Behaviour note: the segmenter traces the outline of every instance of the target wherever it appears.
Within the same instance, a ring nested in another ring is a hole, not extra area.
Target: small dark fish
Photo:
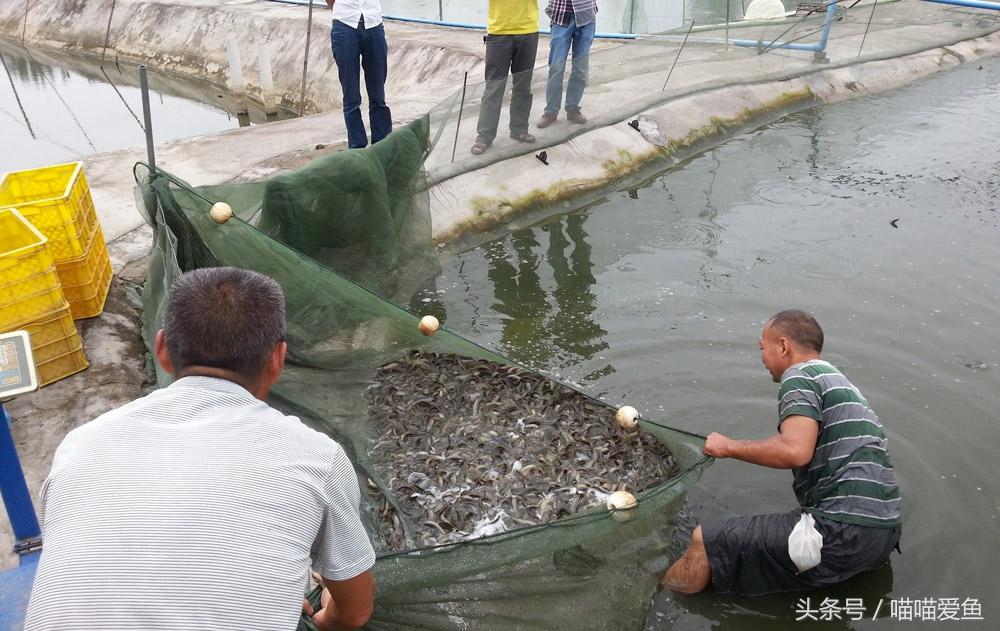
[[[890,224],[893,228],[898,228],[898,226],[897,224],[900,219],[901,218],[895,218],[889,222]]]
[[[381,482],[365,484],[370,505],[379,520],[384,541],[392,550],[456,543],[524,526],[534,526],[604,505],[606,494],[622,488],[640,492],[676,475],[678,468],[668,449],[653,436],[639,430],[622,430],[614,420],[614,410],[562,385],[520,367],[448,353],[414,350],[380,368],[366,394],[373,439],[367,455]]]
[[[547,160],[547,152],[543,150],[535,156],[536,158],[544,164],[547,165],[549,164]]]

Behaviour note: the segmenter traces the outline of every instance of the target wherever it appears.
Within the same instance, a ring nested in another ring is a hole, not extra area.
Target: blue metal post
[[[761,40],[731,40],[736,46],[758,48],[769,48],[808,51],[815,53],[814,57],[816,61],[826,61],[825,52],[833,20],[835,16],[837,0],[828,0],[827,10],[819,42],[811,44],[805,44],[794,42],[776,42],[768,43]],[[947,0],[956,3],[961,0]],[[934,2],[943,0],[930,0]]]
[[[829,0],[823,28],[816,52],[818,54],[824,52],[827,45],[829,35],[836,9],[836,4],[835,0]]]
[[[13,439],[10,426],[10,420],[2,404],[0,404],[0,493],[10,521],[16,542],[15,551],[37,546],[41,532]]]

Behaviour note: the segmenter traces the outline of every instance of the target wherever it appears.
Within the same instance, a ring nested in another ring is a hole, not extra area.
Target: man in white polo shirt
[[[387,62],[388,48],[382,21],[382,12],[379,0],[325,0],[334,13],[331,34],[333,55],[337,66],[343,97],[343,111],[348,132],[349,148],[363,148],[369,144],[361,111],[360,76],[363,69],[368,99],[369,119],[372,145],[384,138],[392,131],[391,112],[386,103],[384,86],[387,76]]]
[[[41,496],[44,546],[27,614],[25,630],[259,630],[292,631],[298,623],[310,569],[319,574],[333,601],[312,616],[318,629],[356,628],[366,624],[373,606],[375,554],[359,516],[360,488],[352,465],[339,444],[263,403],[285,366],[285,302],[280,286],[266,276],[234,268],[205,268],[186,274],[172,288],[164,314],[164,329],[157,333],[155,355],[161,366],[176,378],[172,385],[103,415],[69,433],[57,451]]]

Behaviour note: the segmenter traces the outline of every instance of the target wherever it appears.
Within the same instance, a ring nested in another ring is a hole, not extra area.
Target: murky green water
[[[0,39],[0,133],[3,149],[0,153],[0,173],[71,161],[92,153],[144,145],[145,138],[141,123],[142,109],[137,66],[116,63],[110,58],[102,66],[98,60],[25,48],[12,41]],[[290,116],[283,110],[271,118],[252,102],[246,114],[236,114],[247,106],[225,91],[206,83],[150,73],[151,109],[155,143],[204,134]]]
[[[648,623],[653,629],[805,629],[808,622],[795,622],[797,599],[811,595],[814,609],[825,598],[863,598],[868,622],[820,622],[816,628],[933,628],[934,623],[892,621],[890,599],[978,598],[985,621],[960,627],[1000,627],[996,558],[1000,550],[1000,488],[995,467],[1000,451],[1000,160],[1000,62],[988,59],[886,95],[808,111],[732,140],[633,192],[609,192],[602,204],[555,217],[444,259],[436,294],[426,293],[415,306],[444,316],[446,326],[617,404],[628,402],[648,415],[687,430],[751,439],[769,436],[776,424],[776,388],[761,364],[756,346],[760,325],[777,310],[796,306],[814,312],[827,332],[827,357],[863,390],[886,426],[904,498],[903,556],[893,555],[891,567],[825,591],[746,600],[709,594],[688,598],[657,596]],[[732,515],[784,511],[794,506],[790,472],[720,460],[689,495],[690,523]],[[869,621],[882,598],[879,621]]]

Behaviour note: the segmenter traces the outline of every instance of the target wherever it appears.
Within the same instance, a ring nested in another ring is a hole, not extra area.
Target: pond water
[[[806,629],[810,624],[796,621],[799,599],[863,599],[867,621],[819,622],[817,628],[909,628],[897,610],[902,599],[958,599],[974,615],[976,598],[985,621],[964,624],[996,629],[1000,621],[994,560],[1000,552],[1000,492],[995,465],[1000,454],[1000,139],[1000,63],[991,59],[970,64],[888,94],[802,112],[734,139],[631,191],[609,191],[602,202],[581,211],[553,215],[474,247],[466,246],[443,256],[443,273],[412,306],[443,318],[445,326],[618,405],[626,402],[662,422],[703,434],[716,431],[742,439],[764,438],[776,429],[776,388],[760,362],[756,344],[762,323],[777,310],[795,307],[814,312],[827,334],[825,358],[841,368],[865,394],[885,424],[904,499],[903,555],[893,555],[891,566],[829,590],[749,599],[706,594],[685,598],[658,593],[648,620],[650,629]],[[786,510],[795,506],[790,472],[719,460],[691,492],[681,538],[699,520]]]
[[[142,108],[137,67],[109,60],[102,65],[97,60],[25,48],[12,41],[0,39],[0,129],[4,150],[0,152],[0,173],[71,161],[92,153],[143,145],[146,139],[141,124]],[[282,110],[270,116],[252,102],[246,114],[237,114],[247,106],[224,90],[207,83],[150,73],[150,103],[155,142],[161,142],[204,134],[290,116],[289,112]]]

